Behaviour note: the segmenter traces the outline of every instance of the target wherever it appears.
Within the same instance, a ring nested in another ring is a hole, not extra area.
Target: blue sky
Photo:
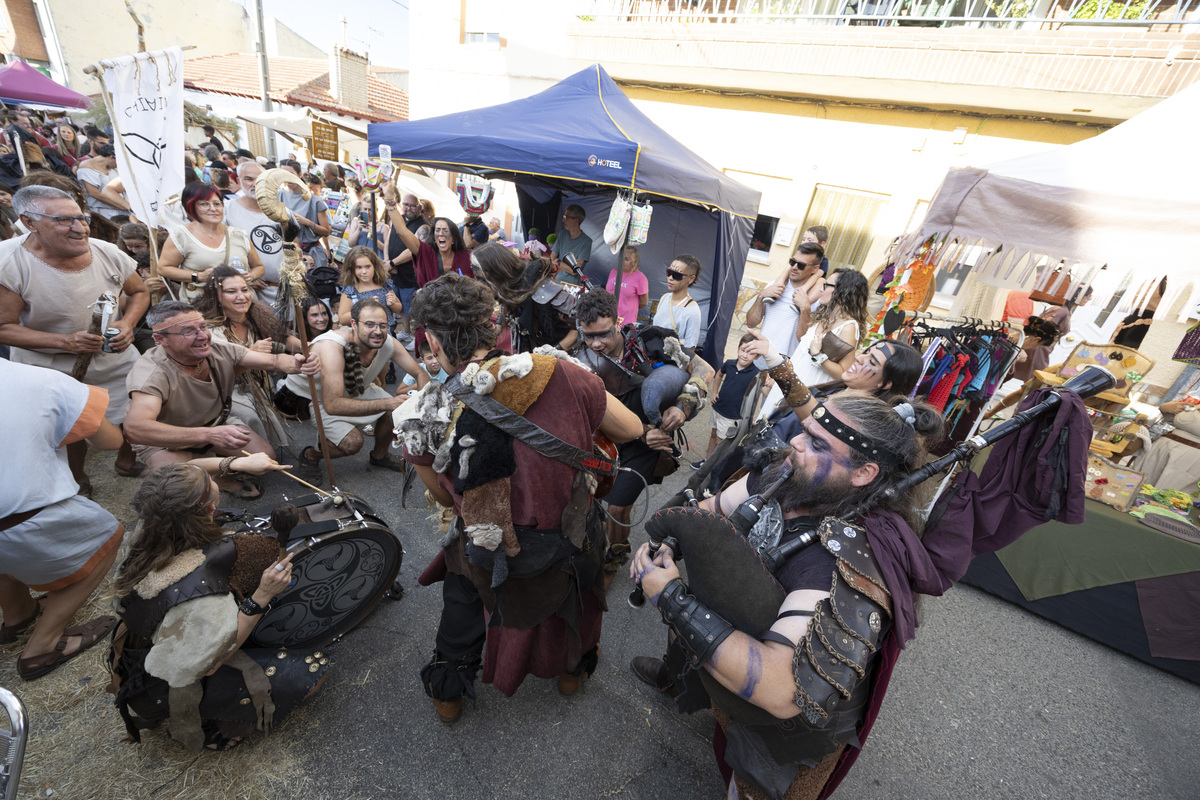
[[[346,33],[348,46],[357,51],[369,50],[371,63],[395,67],[408,67],[407,0],[359,0],[355,2],[334,2],[330,0],[263,0],[264,15],[276,17],[309,41],[327,52],[334,43],[342,44],[342,16],[347,18]],[[254,0],[241,0],[243,6],[253,16]]]

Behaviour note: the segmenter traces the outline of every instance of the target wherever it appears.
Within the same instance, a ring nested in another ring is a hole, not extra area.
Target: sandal
[[[83,482],[78,484],[77,495],[88,499],[92,498],[93,489],[90,482]]]
[[[299,465],[298,473],[307,481],[317,486],[322,485],[324,475],[321,465],[321,453],[314,448],[310,447],[305,447],[301,452],[298,459]],[[312,457],[308,456],[309,452],[313,453]]]
[[[37,597],[36,601],[34,613],[26,620],[9,625],[0,626],[0,644],[8,644],[17,640],[19,636],[32,627],[40,615],[43,609],[43,597]]]
[[[119,465],[114,465],[114,470],[117,475],[123,477],[128,477],[133,478],[142,476],[147,471],[147,465],[139,461],[135,461],[130,467],[122,467]]]
[[[114,616],[101,616],[87,623],[67,629],[57,643],[53,651],[26,658],[17,658],[17,671],[19,676],[26,681],[38,678],[51,672],[96,644],[108,635],[118,623]],[[77,649],[70,653],[64,653],[69,639],[74,636],[80,636],[81,642]]]
[[[385,455],[383,458],[376,458],[373,454],[369,458],[369,466],[387,469],[403,474],[407,474],[408,470],[407,461],[399,461]]]

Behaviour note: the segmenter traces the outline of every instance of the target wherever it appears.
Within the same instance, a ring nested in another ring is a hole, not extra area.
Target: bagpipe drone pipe
[[[697,508],[692,486],[682,491],[644,525],[653,551],[664,545],[671,548],[673,558],[686,564],[686,579],[690,593],[740,631],[756,636],[771,629],[787,592],[775,578],[776,571],[795,553],[819,539],[821,530],[842,525],[837,519],[827,518],[818,528],[759,553],[746,538],[772,496],[791,475],[790,468],[780,478],[743,502],[728,518]],[[1115,377],[1103,367],[1090,367],[1048,395],[1045,400],[1002,423],[957,445],[949,454],[914,471],[894,491],[898,493],[909,490],[937,474],[973,457],[981,450],[1033,424],[1062,403],[1062,392],[1072,392],[1085,399],[1115,386]],[[700,670],[708,694],[733,716],[752,722],[769,721],[770,715],[727,690]],[[646,600],[639,584],[629,596],[630,606],[641,607]]]

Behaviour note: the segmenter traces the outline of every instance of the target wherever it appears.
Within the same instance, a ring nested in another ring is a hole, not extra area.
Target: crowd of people
[[[919,353],[887,339],[866,347],[868,283],[856,269],[829,269],[824,227],[807,230],[786,271],[758,293],[735,357],[714,368],[696,353],[706,325],[691,290],[705,266],[691,253],[652,266],[631,246],[603,290],[586,279],[592,240],[582,232],[583,208],[568,205],[554,247],[509,242],[498,220],[468,219],[461,228],[422,199],[384,184],[378,203],[367,203],[354,175],[288,158],[277,165],[292,174],[273,199],[254,191],[270,164],[211,140],[189,156],[179,218],[153,232],[129,216],[107,137],[68,125],[46,128],[18,114],[9,127],[10,140],[59,152],[67,173],[28,168],[12,196],[11,236],[0,247],[0,336],[9,420],[0,441],[46,474],[8,482],[0,496],[0,595],[6,644],[28,634],[17,665],[21,678],[38,678],[109,637],[120,712],[132,736],[169,718],[171,735],[193,748],[228,749],[259,726],[271,702],[276,719],[324,680],[326,661],[310,671],[243,647],[253,627],[289,583],[292,563],[273,538],[226,535],[212,515],[222,492],[257,500],[263,475],[292,460],[306,480],[320,484],[322,460],[354,457],[372,434],[369,466],[419,476],[432,503],[451,511],[442,550],[421,576],[422,585],[442,584],[443,607],[431,658],[419,675],[441,721],[455,723],[478,678],[511,696],[528,676],[551,679],[568,696],[596,669],[607,588],[625,562],[671,630],[665,658],[635,658],[633,673],[662,692],[676,692],[703,673],[719,713],[722,770],[733,770],[739,796],[815,797],[856,737],[880,654],[913,636],[913,593],[942,590],[919,543],[915,498],[899,481],[922,461],[942,427],[939,413],[908,397],[922,371]],[[661,518],[660,529],[726,527],[770,483],[783,542],[813,534],[830,515],[846,524],[782,566],[779,620],[767,630],[737,630],[682,581],[669,548],[630,550],[634,505],[685,460],[682,428],[712,401],[711,453],[758,405],[744,401],[768,392],[762,423],[775,434],[711,470],[736,475],[718,496]],[[88,445],[116,451],[116,474],[144,481],[133,500],[139,522],[116,576],[120,612],[68,628],[73,616],[114,566],[124,531],[110,512],[91,501],[84,459]],[[802,732],[757,761],[746,756],[772,737],[723,702],[718,686]],[[287,282],[340,262],[340,279],[330,297],[312,293],[292,306]],[[352,205],[342,254],[337,248],[321,187],[345,192]],[[872,569],[882,577],[849,614],[834,599],[863,588],[848,575]],[[882,546],[857,562],[836,544],[858,531]],[[226,715],[212,711],[238,685],[253,702]],[[309,420],[307,443],[294,452],[287,418]],[[664,271],[668,291],[652,303],[645,271]],[[95,310],[108,296],[120,308],[99,331]],[[820,651],[835,635],[857,643],[843,653]],[[47,398],[37,415],[17,406],[34,395]]]

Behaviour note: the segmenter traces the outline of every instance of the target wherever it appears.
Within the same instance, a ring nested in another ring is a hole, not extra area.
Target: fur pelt
[[[366,390],[365,370],[360,357],[357,344],[353,338],[344,344],[344,370],[343,374],[344,386],[345,397],[360,397]]]
[[[247,534],[234,537],[236,557],[229,579],[230,586],[239,598],[251,595],[258,587],[264,570],[280,558],[281,549],[275,537],[263,535]]]
[[[666,336],[663,341],[663,350],[665,355],[677,366],[681,369],[686,370],[690,362],[690,358],[685,352],[679,339],[673,336]]]
[[[484,420],[479,414],[469,409],[464,409],[456,426],[456,441],[451,450],[453,460],[458,469],[455,474],[454,493],[461,495],[493,481],[511,477],[517,468],[513,452],[513,437]],[[462,460],[464,452],[467,460],[464,471]]]
[[[202,565],[205,560],[205,554],[199,549],[190,549],[176,556],[162,569],[150,572],[135,585],[134,590],[141,597],[145,599],[153,599],[166,588],[188,575]]]
[[[553,345],[547,344],[534,349],[533,355],[548,355],[554,357],[555,359],[571,363],[584,369],[589,369],[584,363],[575,358],[565,351]]]
[[[434,470],[443,473],[449,464],[450,450],[453,440],[451,429],[458,412],[453,397],[440,382],[431,381],[419,392],[411,397],[392,413],[393,424],[396,432],[411,455],[419,456],[428,453],[435,453]]]
[[[485,532],[481,526],[489,526],[497,529],[500,535],[499,540],[489,547],[476,540],[475,544],[494,551],[497,545],[502,542],[506,556],[513,557],[520,553],[520,546],[512,523],[510,478],[502,478],[488,483],[465,493],[461,511],[469,535],[474,527],[481,535]],[[492,534],[488,532],[487,541],[492,541]]]

